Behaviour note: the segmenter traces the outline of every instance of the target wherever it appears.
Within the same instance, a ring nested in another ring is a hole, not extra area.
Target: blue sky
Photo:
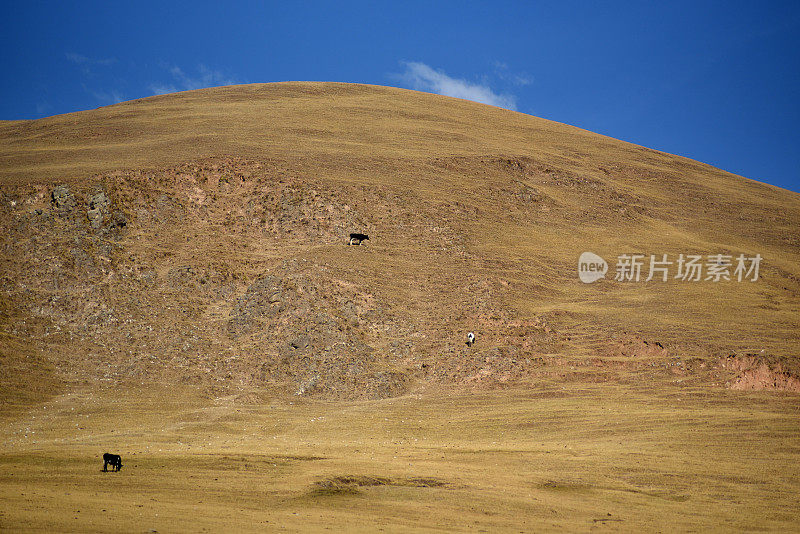
[[[478,100],[561,122],[667,152],[684,155],[757,180],[800,192],[800,2],[483,2],[341,1],[333,2],[2,2],[0,22],[0,119],[29,119],[86,109],[155,94],[217,85],[295,80],[341,81],[406,87]]]

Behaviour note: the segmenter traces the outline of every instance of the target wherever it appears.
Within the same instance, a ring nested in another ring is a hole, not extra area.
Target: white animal
[[[475,336],[473,332],[469,332],[467,335],[467,346],[472,346],[473,342],[474,344]]]

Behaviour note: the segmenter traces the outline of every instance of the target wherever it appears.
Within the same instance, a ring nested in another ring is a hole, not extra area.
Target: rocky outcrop
[[[87,217],[91,224],[92,228],[98,229],[102,226],[104,219],[108,216],[108,212],[110,205],[110,200],[102,190],[88,197],[87,202],[88,206]]]
[[[283,292],[281,280],[272,276],[265,276],[253,282],[242,296],[237,299],[229,320],[227,324],[227,331],[233,337],[248,333],[258,326],[264,327],[264,319],[274,316],[282,310],[282,296]]]
[[[77,204],[75,196],[66,185],[59,185],[54,188],[51,193],[51,202],[57,214],[62,217],[66,217],[72,214]]]

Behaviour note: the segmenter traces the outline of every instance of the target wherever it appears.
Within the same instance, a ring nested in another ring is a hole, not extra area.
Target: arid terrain
[[[159,96],[33,121],[0,122],[0,529],[42,531],[232,531],[297,530],[622,531],[800,530],[800,477],[800,195],[688,160],[546,120],[481,104],[408,90],[338,83],[281,83],[223,87]],[[646,281],[651,255],[691,255],[732,257],[729,279],[689,281],[670,276]],[[592,251],[608,261],[607,277],[587,285],[578,279],[578,256]],[[644,255],[641,281],[614,280],[619,255]],[[736,280],[734,259],[762,257],[757,279]],[[103,452],[122,455],[122,471],[101,473]],[[351,231],[370,235],[363,246],[347,246]]]

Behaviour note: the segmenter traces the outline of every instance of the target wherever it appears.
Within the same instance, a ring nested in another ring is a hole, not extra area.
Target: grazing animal
[[[467,335],[467,340],[466,344],[467,346],[471,346],[473,345],[475,340],[475,336],[473,332],[469,332]]]
[[[349,245],[361,245],[362,241],[369,240],[369,236],[365,234],[359,233],[350,233]]]
[[[107,468],[109,465],[112,467],[112,471],[118,471],[122,468],[121,456],[116,454],[104,453],[103,456],[104,465],[102,470],[107,473]]]

